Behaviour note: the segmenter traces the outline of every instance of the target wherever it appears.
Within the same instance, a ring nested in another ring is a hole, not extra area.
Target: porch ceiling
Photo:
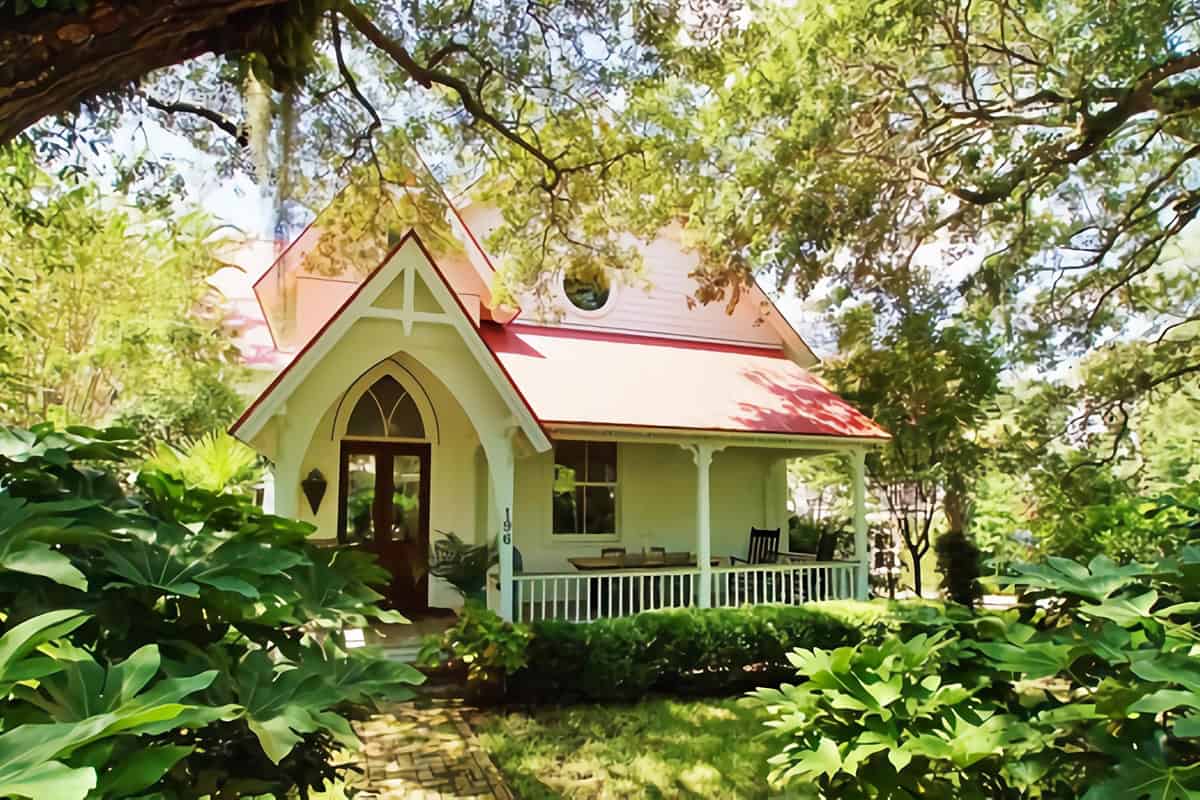
[[[756,434],[771,434],[881,440],[889,437],[884,430],[822,385],[818,380],[778,350],[524,325],[499,326],[485,323],[479,331],[542,423],[548,425],[593,425]]]

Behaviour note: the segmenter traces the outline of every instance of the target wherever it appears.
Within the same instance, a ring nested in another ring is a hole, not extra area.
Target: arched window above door
[[[392,375],[383,375],[361,396],[350,415],[345,432],[345,436],[360,437],[417,439],[425,439],[425,428],[418,408],[412,397],[402,385]]]

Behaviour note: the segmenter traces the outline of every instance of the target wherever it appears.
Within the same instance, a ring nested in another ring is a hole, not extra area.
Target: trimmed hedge
[[[650,692],[689,695],[736,694],[755,687],[774,685],[793,678],[796,671],[785,655],[797,647],[830,649],[882,638],[899,625],[889,605],[878,603],[833,602],[800,606],[759,606],[730,609],[690,609],[642,613],[627,618],[605,619],[586,624],[553,621],[535,622],[527,651],[527,665],[508,676],[509,700],[540,703],[634,700]]]

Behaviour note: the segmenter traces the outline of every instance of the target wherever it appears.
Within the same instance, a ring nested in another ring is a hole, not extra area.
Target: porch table
[[[634,553],[617,556],[579,557],[567,558],[568,562],[580,572],[628,571],[636,574],[627,577],[617,577],[613,587],[614,576],[599,576],[588,580],[591,603],[601,610],[615,607],[634,612],[647,608],[654,609],[665,607],[662,594],[664,587],[661,581],[643,573],[647,571],[664,570],[664,580],[670,581],[669,594],[677,598],[693,598],[695,573],[672,574],[667,570],[694,568],[698,565],[695,553],[677,552],[663,555]],[[720,557],[710,558],[713,567],[720,565]],[[693,600],[684,600],[683,605],[693,605]]]
[[[632,570],[686,567],[695,567],[697,563],[696,555],[689,553],[668,553],[664,556],[634,553],[620,556],[571,557],[566,560],[579,571],[619,570],[624,569]],[[721,557],[712,557],[710,561],[712,567],[720,566]]]

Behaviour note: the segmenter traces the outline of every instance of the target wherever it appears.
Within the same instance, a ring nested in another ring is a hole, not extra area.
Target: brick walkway
[[[383,800],[454,800],[470,798],[476,800],[512,800],[512,796],[495,766],[482,748],[463,716],[460,700],[425,700],[420,702],[399,705],[356,726],[363,745],[364,790],[359,797]]]

